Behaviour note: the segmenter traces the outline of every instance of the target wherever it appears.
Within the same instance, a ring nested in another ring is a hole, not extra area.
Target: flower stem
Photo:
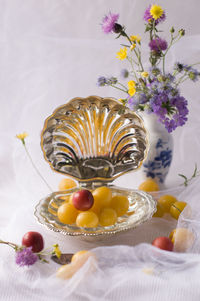
[[[40,172],[34,163],[30,154],[29,153],[28,148],[27,150],[26,144],[23,144],[27,155],[33,167],[39,176],[43,181],[51,192],[53,192],[52,188],[51,188]]]
[[[6,244],[16,250],[20,247],[16,244],[4,241],[0,239],[0,243],[2,244]]]
[[[127,90],[126,86],[122,84],[119,82],[117,83],[122,87],[127,91]]]
[[[125,90],[116,86],[112,84],[109,86],[111,86],[119,90],[125,92],[123,93],[128,93],[128,90]]]
[[[132,71],[134,75],[137,82],[139,81],[135,70],[134,71],[134,66],[132,60],[132,58],[130,57],[128,57],[128,61],[130,62],[132,69]]]
[[[137,53],[136,49],[134,49],[134,52],[138,60],[138,62],[141,68],[141,72],[144,71],[144,70],[141,60],[140,54]],[[124,30],[123,34],[128,40],[132,46],[132,42],[129,37]]]

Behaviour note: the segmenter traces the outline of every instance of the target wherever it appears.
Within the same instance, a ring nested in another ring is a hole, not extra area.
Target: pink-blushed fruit
[[[32,231],[29,231],[23,236],[22,241],[22,245],[28,247],[32,247],[32,251],[35,253],[37,253],[43,250],[44,246],[44,241],[42,235],[40,233]]]
[[[92,194],[89,190],[83,189],[78,191],[74,193],[73,194],[72,199],[72,203],[76,209],[80,210],[81,211],[86,211],[90,209],[93,205],[94,201],[94,198]]]
[[[157,237],[152,243],[152,245],[163,250],[169,251],[173,251],[173,246],[174,246],[171,240],[167,237]]]

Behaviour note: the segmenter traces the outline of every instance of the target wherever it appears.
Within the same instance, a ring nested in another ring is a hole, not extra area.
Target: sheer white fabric
[[[110,88],[98,88],[95,83],[99,75],[119,75],[124,64],[115,58],[121,41],[114,39],[112,35],[105,36],[100,30],[101,17],[109,10],[120,13],[120,21],[125,24],[130,34],[139,34],[144,38],[142,14],[150,1],[95,0],[72,0],[39,0],[0,0],[0,107],[1,111],[0,126],[1,145],[0,150],[0,197],[1,207],[0,214],[1,238],[21,244],[21,238],[25,232],[32,230],[41,232],[44,237],[46,248],[58,242],[63,252],[73,252],[83,249],[94,249],[97,259],[96,271],[85,276],[90,267],[90,261],[69,281],[61,281],[55,278],[56,264],[37,264],[29,269],[17,267],[14,261],[13,251],[0,244],[0,300],[7,300],[120,300],[199,300],[199,261],[199,179],[194,180],[188,188],[176,187],[183,182],[178,173],[191,176],[195,163],[200,167],[200,129],[199,124],[200,104],[199,100],[200,90],[199,83],[186,82],[181,92],[189,102],[190,113],[188,123],[173,134],[175,151],[172,165],[167,180],[165,193],[171,193],[190,205],[190,216],[186,209],[178,222],[178,227],[190,229],[195,238],[195,242],[184,249],[187,254],[162,252],[145,243],[150,243],[156,236],[167,236],[176,226],[176,221],[169,216],[164,219],[155,218],[138,228],[105,241],[91,243],[68,237],[61,236],[47,230],[38,224],[33,216],[34,208],[38,201],[49,193],[48,189],[37,175],[31,165],[20,142],[15,137],[16,133],[28,131],[27,146],[33,159],[53,190],[57,190],[58,182],[63,177],[53,172],[44,160],[40,147],[40,133],[45,119],[56,107],[77,96],[101,95],[122,98],[122,94]],[[199,61],[200,53],[199,10],[200,4],[197,0],[168,2],[162,0],[158,1],[167,10],[167,21],[160,27],[168,31],[172,24],[178,28],[184,27],[189,35],[181,40],[170,53],[167,63],[168,69],[178,60],[193,63]],[[123,176],[115,181],[116,185],[129,188],[136,188],[141,181],[140,171]],[[148,67],[147,51],[149,47],[145,46],[143,54]],[[153,274],[146,274],[143,269],[153,269]],[[162,36],[167,37],[166,33]]]

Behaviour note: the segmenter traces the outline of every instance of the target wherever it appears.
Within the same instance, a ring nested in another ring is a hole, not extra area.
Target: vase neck
[[[150,131],[151,130],[158,131],[163,132],[161,131],[167,132],[167,131],[165,127],[162,123],[158,121],[158,117],[153,113],[140,112],[139,114],[142,118],[144,122],[144,126]]]

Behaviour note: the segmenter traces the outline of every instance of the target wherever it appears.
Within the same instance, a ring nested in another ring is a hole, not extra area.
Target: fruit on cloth
[[[64,224],[71,224],[75,223],[78,213],[78,211],[72,204],[64,202],[58,209],[57,212],[58,220]]]
[[[105,207],[109,207],[111,199],[112,199],[112,192],[110,188],[103,186],[95,189],[92,194],[93,194],[94,200],[94,204],[92,208],[92,211],[99,213],[101,209],[101,208]]]
[[[76,225],[79,227],[85,227],[90,228],[97,227],[99,222],[98,216],[93,212],[91,211],[87,211],[79,213],[76,219]]]
[[[64,265],[59,268],[56,274],[57,277],[63,279],[70,279],[85,263],[89,258],[91,258],[93,259],[89,268],[88,267],[88,271],[93,271],[94,269],[95,258],[94,254],[90,251],[86,251],[82,256],[79,256],[69,264]]]
[[[102,226],[107,226],[114,225],[116,223],[117,219],[117,214],[115,210],[111,208],[105,208],[100,212],[99,219],[99,224]]]
[[[88,252],[87,250],[83,250],[76,252],[72,257],[71,262],[72,262],[76,261],[79,257]]]
[[[76,209],[83,211],[87,211],[88,210],[92,207],[94,202],[94,198],[92,194],[89,190],[83,189],[73,193],[72,199],[72,203]]]
[[[77,186],[76,182],[72,179],[68,178],[65,178],[61,180],[58,187],[59,189],[59,191],[63,191],[66,190],[71,189]]]
[[[176,202],[178,201],[174,196],[170,195],[165,195],[161,196],[158,200],[158,203],[162,206],[165,212],[169,212],[170,210],[171,205]]]
[[[178,201],[174,203],[173,203],[170,208],[170,212],[171,216],[175,218],[176,219],[178,219],[180,214],[186,206],[187,204],[186,202],[182,202]]]
[[[155,181],[151,179],[147,179],[147,180],[140,184],[138,188],[140,190],[147,192],[159,191],[159,186]]]
[[[164,214],[164,210],[162,206],[158,203],[157,204],[157,210],[154,214],[153,217],[162,217]]]
[[[115,196],[111,199],[110,206],[112,208],[116,211],[117,215],[117,216],[121,216],[125,214],[125,212],[126,214],[129,208],[129,201],[127,197],[122,195],[117,195]]]
[[[173,243],[174,245],[174,250],[177,252],[184,252],[188,249],[191,248],[195,240],[195,237],[192,231],[191,231],[186,228],[176,228],[178,229],[174,229],[170,234],[169,237]]]
[[[28,247],[32,247],[32,251],[35,253],[37,253],[43,250],[44,246],[44,241],[42,235],[38,232],[30,231],[25,234],[24,235],[22,239],[22,245]]]
[[[152,245],[163,250],[170,251],[174,250],[173,249],[173,244],[170,238],[166,237],[157,237],[152,243]]]

